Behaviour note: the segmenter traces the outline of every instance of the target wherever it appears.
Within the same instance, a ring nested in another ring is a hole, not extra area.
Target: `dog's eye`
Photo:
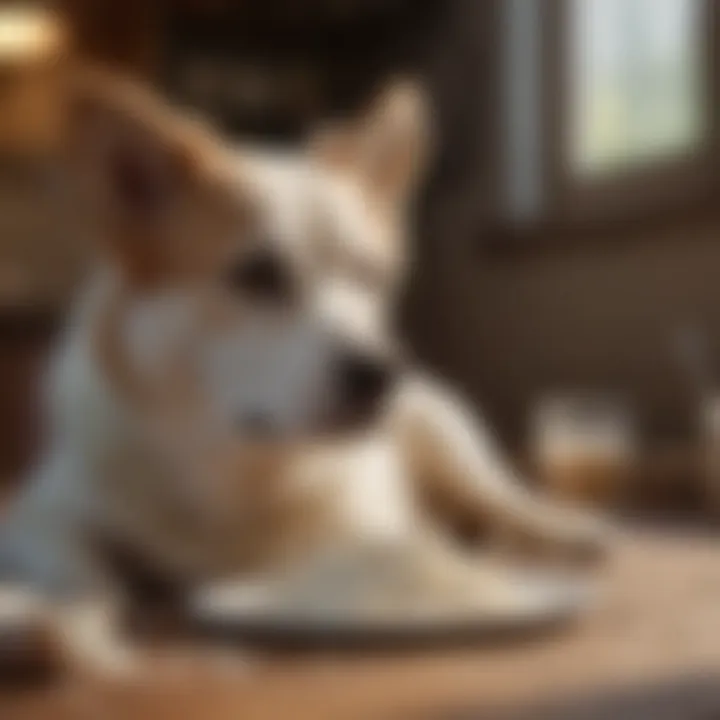
[[[226,278],[227,285],[234,291],[256,299],[275,302],[287,300],[292,292],[292,279],[288,270],[276,255],[269,253],[259,253],[237,262],[228,272]]]

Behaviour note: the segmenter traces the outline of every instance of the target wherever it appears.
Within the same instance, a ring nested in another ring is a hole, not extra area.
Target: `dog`
[[[134,597],[137,577],[120,558],[140,560],[145,576],[183,590],[261,572],[294,573],[332,552],[361,557],[367,548],[401,547],[433,569],[422,582],[460,594],[469,592],[472,570],[449,539],[455,525],[511,531],[543,546],[591,554],[603,548],[606,530],[593,520],[535,497],[501,458],[490,432],[458,396],[404,357],[393,327],[393,309],[410,265],[407,214],[431,152],[431,117],[422,91],[409,80],[392,81],[360,118],[322,128],[293,153],[230,143],[203,120],[176,109],[143,86],[104,70],[84,70],[73,85],[74,131],[69,156],[97,233],[97,267],[74,308],[47,375],[48,440],[41,456],[7,513],[0,528],[1,616],[16,626],[45,614],[62,627],[64,652],[97,668],[118,640],[115,623],[123,605]]]

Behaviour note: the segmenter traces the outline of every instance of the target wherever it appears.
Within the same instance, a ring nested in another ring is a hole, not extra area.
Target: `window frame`
[[[644,162],[640,165],[585,178],[573,175],[566,161],[570,134],[571,46],[569,17],[573,0],[524,0],[538,3],[542,12],[536,11],[540,68],[537,73],[538,123],[537,129],[539,168],[535,181],[541,189],[542,197],[533,216],[521,218],[519,224],[526,229],[550,227],[589,227],[596,229],[602,225],[634,220],[655,214],[680,213],[697,206],[711,207],[720,189],[720,83],[713,83],[713,79],[720,77],[720,2],[705,0],[708,15],[704,77],[707,113],[707,136],[700,149],[691,156]],[[507,206],[500,212],[513,223],[513,216],[507,214]],[[507,122],[502,121],[502,131],[507,137]],[[504,82],[512,81],[512,76],[505,71]],[[505,112],[512,112],[513,108],[505,104]]]

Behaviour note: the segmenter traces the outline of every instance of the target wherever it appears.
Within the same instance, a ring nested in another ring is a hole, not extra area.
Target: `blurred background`
[[[29,460],[38,434],[33,398],[38,366],[83,270],[85,255],[77,241],[79,214],[63,200],[63,180],[56,163],[63,76],[77,59],[104,59],[146,78],[182,103],[202,110],[233,134],[291,144],[319,119],[347,114],[363,105],[388,76],[404,71],[420,75],[429,90],[436,118],[437,154],[417,208],[416,266],[405,304],[405,331],[421,360],[456,383],[484,412],[518,461],[553,463],[553,452],[582,446],[589,434],[611,439],[587,449],[583,462],[632,460],[632,481],[625,466],[623,496],[639,504],[697,511],[707,504],[708,445],[712,446],[717,364],[714,355],[720,336],[720,292],[718,95],[720,6],[712,0],[204,0],[65,0],[54,3],[0,2],[0,474],[10,478]]]

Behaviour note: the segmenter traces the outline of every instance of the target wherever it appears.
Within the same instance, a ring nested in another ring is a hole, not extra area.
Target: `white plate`
[[[368,645],[427,642],[472,642],[509,637],[523,637],[530,634],[558,629],[571,622],[587,609],[595,595],[592,585],[585,579],[541,573],[521,573],[515,575],[509,602],[485,602],[478,596],[460,608],[434,608],[426,606],[415,597],[408,597],[406,603],[395,600],[392,606],[384,607],[377,601],[372,609],[343,601],[348,596],[340,590],[339,597],[322,592],[322,602],[292,602],[279,594],[277,586],[260,583],[213,588],[197,593],[191,602],[191,615],[198,629],[213,636],[297,644]]]

